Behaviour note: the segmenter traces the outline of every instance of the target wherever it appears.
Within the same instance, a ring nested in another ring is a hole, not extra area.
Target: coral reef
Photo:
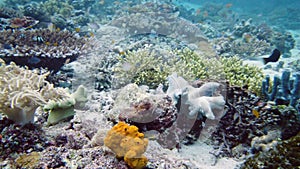
[[[233,29],[233,35],[238,37],[242,37],[245,33],[250,35],[254,38],[258,38],[259,41],[263,40],[268,43],[272,46],[276,47],[279,50],[284,54],[284,57],[290,57],[290,50],[294,48],[295,44],[295,41],[292,36],[291,33],[287,32],[282,32],[272,29],[265,24],[261,24],[257,26],[253,23],[251,18],[247,20],[242,20],[241,22],[236,24]]]
[[[214,39],[214,46],[217,51],[218,54],[224,57],[230,57],[236,55],[237,55],[242,58],[248,58],[260,56],[265,55],[271,53],[271,45],[267,42],[264,40],[260,40],[251,34],[244,34],[243,38],[238,39],[232,39],[232,37],[222,37]]]
[[[114,70],[115,74],[115,78],[117,78],[118,83],[122,86],[125,84],[131,83],[133,82],[139,84],[146,84],[152,87],[158,86],[158,84],[163,83],[163,82],[166,78],[167,74],[164,69],[163,61],[161,57],[156,55],[148,49],[141,49],[139,50],[130,52],[130,51],[126,52],[125,56],[123,57],[119,57],[119,63],[116,65]]]
[[[0,112],[6,114],[8,118],[13,120],[17,123],[23,124],[33,122],[34,114],[37,107],[45,105],[48,101],[53,100],[60,100],[69,97],[69,93],[65,89],[61,88],[54,88],[53,85],[46,81],[45,79],[49,73],[47,73],[40,75],[35,71],[28,70],[27,68],[23,68],[18,66],[13,62],[8,65],[5,64],[3,60],[0,60],[1,65],[0,66],[0,92]]]
[[[106,138],[104,140],[104,144],[108,147],[116,154],[117,158],[124,158],[124,161],[132,168],[136,169],[140,169],[146,166],[147,162],[148,161],[146,157],[142,155],[146,150],[148,144],[148,140],[144,138],[144,134],[138,132],[138,128],[135,126],[130,126],[123,122],[120,122],[112,128],[107,134]]]
[[[65,98],[62,100],[57,101],[51,100],[45,105],[43,106],[43,110],[49,113],[47,121],[48,126],[49,125],[57,123],[62,120],[70,117],[74,116],[75,112],[74,108],[82,108],[87,101],[87,89],[85,88],[81,85],[82,86],[79,86],[75,92],[71,94],[68,98]]]
[[[204,123],[210,121],[218,121],[222,115],[222,111],[225,103],[223,96],[219,94],[221,84],[214,82],[209,82],[205,83],[199,88],[194,88],[185,80],[181,77],[179,77],[175,74],[168,77],[169,86],[166,94],[160,89],[150,92],[143,91],[134,84],[128,85],[122,89],[116,99],[115,105],[108,116],[111,121],[118,121],[115,116],[118,115],[119,120],[123,120],[129,123],[139,127],[141,131],[146,133],[147,137],[152,137],[157,134],[157,139],[162,146],[172,149],[182,142],[189,132],[192,130],[195,136],[195,140],[198,140],[200,130],[192,129],[193,125],[198,125],[202,126],[202,123],[193,124],[198,120]],[[215,123],[210,124],[206,123],[205,132],[210,127],[214,127]]]
[[[0,7],[0,18],[18,18],[23,17],[22,13],[19,11],[15,10],[11,8],[5,7]]]
[[[242,60],[239,58],[235,56],[236,57],[225,58],[221,58],[220,61],[224,67],[225,79],[228,80],[230,85],[233,86],[237,85],[235,86],[245,87],[249,89],[251,91],[257,94],[261,94],[261,84],[264,77],[264,75],[261,68],[259,68],[255,66],[247,65],[243,65]]]
[[[272,107],[256,96],[239,87],[228,87],[227,94],[227,98],[225,108],[225,114],[221,119],[216,130],[212,135],[213,144],[216,145],[214,154],[218,157],[223,156],[230,156],[243,157],[252,153],[254,154],[262,150],[261,146],[256,147],[255,140],[265,140],[257,138],[264,138],[271,135],[272,131],[276,131],[276,136],[261,142],[261,143],[270,143],[278,138],[285,140],[290,138],[296,135],[300,128],[300,120],[297,111],[290,107],[282,107],[276,106]],[[267,144],[263,145],[263,147],[268,147]],[[257,110],[259,114],[253,112]],[[252,144],[254,147],[251,146],[251,142]]]
[[[10,158],[17,154],[18,153],[23,153],[28,152],[26,153],[35,152],[40,152],[47,148],[48,146],[52,145],[51,141],[48,140],[40,126],[39,126],[35,124],[27,124],[23,126],[21,126],[6,118],[4,118],[0,120],[0,133],[1,137],[0,142],[1,140],[0,149],[0,158],[1,160],[5,160],[6,158]]]
[[[223,67],[218,59],[213,57],[207,57],[200,55],[193,51],[187,48],[181,50],[177,50],[171,51],[165,55],[162,56],[158,55],[158,56],[149,48],[143,48],[136,51],[126,53],[124,57],[120,57],[119,61],[114,67],[114,76],[116,83],[119,83],[121,87],[122,85],[134,82],[140,85],[147,85],[151,88],[155,88],[162,84],[166,85],[167,76],[175,72],[189,81],[192,81],[196,79],[224,79]]]
[[[16,31],[9,30],[1,31],[0,45],[3,47],[0,51],[0,57],[7,62],[13,61],[18,65],[26,66],[30,68],[38,68],[42,67],[55,72],[57,71],[66,63],[74,61],[80,54],[84,53],[86,39],[75,36],[74,34],[68,31],[51,31],[47,29],[41,29],[37,30],[14,30]]]
[[[240,167],[241,169],[252,168],[256,169],[263,168],[290,168],[299,167],[300,165],[300,161],[299,159],[300,155],[299,150],[300,134],[298,133],[297,135],[287,140],[282,141],[278,141],[277,145],[275,145],[268,151],[261,152],[257,154],[253,157],[246,160],[244,164]]]
[[[110,24],[110,25],[118,27],[125,29],[127,34],[130,35],[152,33],[163,35],[170,37],[175,38],[182,41],[186,41],[189,43],[197,43],[202,42],[202,45],[198,47],[202,50],[205,55],[211,56],[215,54],[208,41],[200,29],[190,22],[179,17],[179,12],[173,7],[167,4],[162,4],[161,6],[153,2],[149,2],[143,5],[138,5],[131,7],[130,13],[122,13],[119,18],[114,19]],[[150,7],[145,10],[145,6]]]
[[[300,95],[300,75],[298,72],[294,73],[291,77],[291,71],[285,68],[282,72],[281,78],[277,77],[279,76],[274,76],[273,83],[271,84],[270,80],[270,76],[267,75],[265,79],[262,82],[262,93],[266,98],[266,99],[270,101],[274,101],[278,105],[290,105],[296,108],[299,103]]]

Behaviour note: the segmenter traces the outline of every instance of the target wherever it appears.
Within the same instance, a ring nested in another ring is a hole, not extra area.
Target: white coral
[[[39,75],[37,71],[28,70],[27,68],[20,67],[12,62],[7,66],[4,61],[0,59],[0,112],[6,114],[8,118],[15,121],[16,123],[23,124],[30,122],[33,122],[34,114],[37,107],[44,105],[51,100],[60,100],[64,98],[69,97],[69,93],[65,89],[61,88],[54,88],[52,84],[51,84],[45,80],[49,73],[46,73]]]
[[[223,96],[217,93],[217,89],[219,88],[220,84],[215,82],[210,82],[206,83],[199,88],[195,88],[188,84],[188,82],[181,77],[178,77],[176,73],[173,73],[172,75],[168,77],[169,87],[167,91],[167,95],[169,95],[172,99],[175,105],[177,102],[179,97],[178,96],[183,94],[186,93],[188,94],[187,100],[180,100],[190,105],[188,115],[191,117],[195,117],[198,113],[202,113],[203,115],[209,119],[213,120],[216,118],[216,114],[219,117],[223,110],[225,105],[225,101]]]

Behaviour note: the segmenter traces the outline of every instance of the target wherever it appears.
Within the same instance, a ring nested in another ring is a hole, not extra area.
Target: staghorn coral
[[[7,66],[4,61],[0,59],[0,112],[6,114],[8,118],[13,120],[17,123],[23,124],[33,122],[34,113],[37,107],[45,105],[48,101],[53,100],[60,100],[69,97],[68,93],[65,89],[61,88],[54,88],[53,85],[46,81],[45,79],[49,73],[47,73],[40,75],[35,71],[27,70],[29,69],[17,66],[13,61]]]
[[[154,53],[151,53],[149,48],[146,48],[131,52],[129,54],[125,54],[124,58],[120,57],[120,61],[115,66],[115,82],[123,82],[122,85],[128,83],[133,82],[140,85],[143,84],[147,85],[151,88],[155,88],[160,84],[166,84],[166,77],[174,72],[188,81],[193,81],[196,79],[208,79],[223,80],[225,79],[229,81],[231,85],[243,86],[247,85],[249,90],[260,94],[261,83],[263,78],[263,74],[261,69],[257,67],[242,64],[242,60],[237,57],[225,58],[206,57],[198,54],[190,49],[186,48],[179,50],[170,51],[168,55],[163,57],[154,55]]]
[[[124,158],[124,161],[132,168],[136,169],[140,169],[146,166],[148,160],[147,159],[143,154],[146,150],[148,144],[148,140],[144,138],[144,134],[138,132],[138,128],[135,126],[130,126],[124,122],[120,122],[112,128],[107,134],[106,138],[104,140],[104,144],[108,147],[115,153],[118,158]]]
[[[7,62],[13,61],[18,65],[27,66],[30,68],[38,68],[43,67],[55,72],[59,70],[66,62],[71,62],[75,60],[78,56],[84,52],[85,47],[86,39],[75,36],[74,34],[68,31],[51,31],[47,29],[40,29],[36,30],[5,30],[0,32],[0,44],[2,47],[0,51],[0,57]]]

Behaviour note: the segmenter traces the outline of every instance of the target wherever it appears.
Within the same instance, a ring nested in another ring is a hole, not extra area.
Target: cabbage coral
[[[34,113],[37,107],[45,105],[48,101],[53,100],[60,100],[69,97],[68,93],[65,89],[61,88],[54,88],[53,85],[46,81],[46,76],[50,73],[46,73],[39,75],[37,71],[32,71],[22,67],[17,66],[16,64],[12,62],[7,66],[4,61],[0,58],[0,112],[8,116],[8,118],[20,124],[25,124],[33,121]]]

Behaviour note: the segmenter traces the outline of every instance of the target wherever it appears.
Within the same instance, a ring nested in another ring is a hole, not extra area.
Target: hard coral
[[[261,91],[261,84],[263,80],[264,76],[262,69],[255,66],[247,65],[243,65],[243,64],[242,60],[235,56],[234,57],[226,58],[221,58],[220,60],[224,68],[225,76],[226,80],[229,80],[230,85],[235,86],[245,87],[247,86],[250,91],[260,95]]]
[[[146,150],[148,144],[148,140],[144,138],[144,134],[138,132],[138,128],[135,126],[130,126],[124,122],[120,122],[112,128],[107,134],[106,138],[104,140],[104,144],[112,150],[116,155],[119,158],[123,157],[125,162],[126,162],[131,168],[138,169],[142,168],[146,166],[148,160],[147,159],[143,154]]]
[[[68,31],[51,31],[47,29],[41,29],[37,30],[6,30],[0,32],[0,46],[3,46],[0,50],[0,57],[7,62],[13,61],[18,65],[27,66],[30,68],[39,68],[41,67],[46,68],[55,72],[59,70],[66,62],[70,62],[75,60],[83,51],[85,44],[86,40],[84,38],[80,38]]]

